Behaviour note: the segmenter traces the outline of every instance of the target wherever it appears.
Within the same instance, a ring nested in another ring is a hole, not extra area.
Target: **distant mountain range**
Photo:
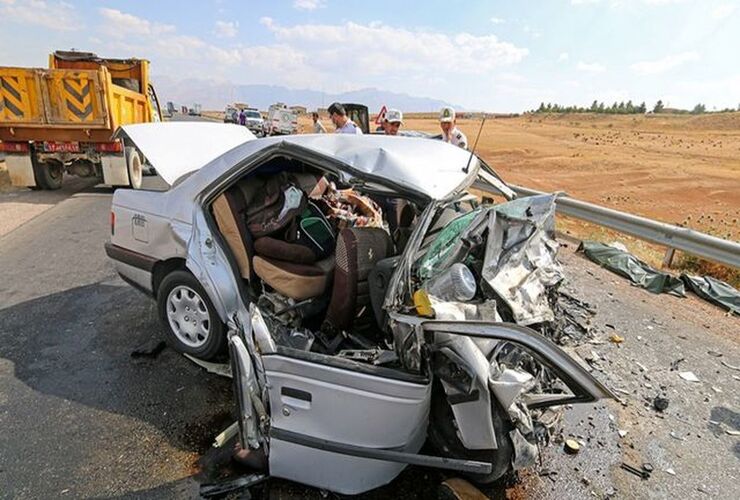
[[[160,76],[154,80],[162,107],[169,100],[179,106],[191,106],[195,103],[201,104],[203,110],[221,110],[228,104],[236,102],[244,103],[265,111],[272,103],[283,102],[290,106],[295,105],[306,106],[308,110],[327,107],[333,102],[361,103],[368,106],[371,113],[376,112],[384,105],[397,108],[405,112],[427,112],[436,111],[445,106],[452,106],[459,110],[463,108],[442,100],[415,96],[372,88],[340,93],[329,93],[308,89],[293,89],[281,86],[252,84],[244,85],[197,79],[188,79],[178,80]]]

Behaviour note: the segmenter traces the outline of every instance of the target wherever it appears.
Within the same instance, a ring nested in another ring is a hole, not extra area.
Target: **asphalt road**
[[[107,236],[111,191],[85,183],[69,184],[65,195],[41,192],[28,197],[27,204],[46,203],[45,210],[11,226],[0,240],[0,498],[124,497],[137,498],[195,498],[199,482],[224,473],[215,466],[222,458],[207,451],[214,435],[232,422],[230,382],[205,372],[167,348],[156,359],[130,357],[135,348],[162,337],[152,302],[117,279],[101,247]],[[740,438],[728,433],[740,430],[740,372],[721,364],[740,365],[740,321],[697,299],[650,295],[574,254],[572,245],[562,251],[572,292],[595,306],[597,339],[574,350],[592,362],[595,374],[618,392],[622,400],[566,410],[565,435],[581,439],[584,449],[576,456],[565,455],[557,441],[546,450],[542,468],[523,475],[521,483],[504,493],[501,489],[486,492],[494,498],[530,498],[740,498]],[[365,496],[369,498],[434,498],[441,473],[411,468],[389,486]],[[269,498],[323,498],[319,491],[275,480],[269,484]],[[638,464],[649,461],[656,468],[651,478],[645,481],[618,468],[623,460]],[[22,206],[26,191],[0,194],[0,221],[7,214],[9,198]],[[670,398],[669,408],[661,414],[650,407],[653,397],[660,393]],[[701,382],[688,382],[678,377],[678,371],[693,370]],[[618,346],[607,339],[615,332],[626,339]],[[670,364],[682,358],[677,372]]]

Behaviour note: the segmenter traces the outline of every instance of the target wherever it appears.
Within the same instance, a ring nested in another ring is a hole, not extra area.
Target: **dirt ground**
[[[511,118],[488,118],[477,145],[477,153],[510,183],[544,191],[564,191],[573,197],[622,211],[702,231],[726,239],[740,241],[740,112],[705,115],[631,115],[619,116],[586,114],[546,115],[530,115]],[[618,238],[628,244],[632,251],[653,263],[660,262],[661,250],[623,235],[617,235],[597,227],[566,220],[561,228],[579,238]],[[403,129],[439,133],[438,123],[433,115],[407,114]],[[459,119],[458,124],[473,145],[480,126],[480,119]],[[309,131],[310,117],[301,117],[302,130]],[[333,128],[326,118],[327,129]]]

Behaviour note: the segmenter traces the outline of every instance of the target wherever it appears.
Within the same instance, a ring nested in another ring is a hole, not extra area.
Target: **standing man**
[[[396,109],[388,109],[385,114],[384,119],[382,123],[384,134],[393,136],[397,135],[401,125],[403,124],[403,116],[401,111]]]
[[[312,117],[314,125],[314,133],[319,134],[327,133],[326,129],[319,119],[319,115],[317,112],[313,112]]]
[[[443,107],[440,112],[440,125],[442,132],[442,140],[464,149],[467,149],[468,144],[466,135],[456,126],[456,117],[455,110],[451,107]]]
[[[345,108],[339,103],[335,102],[329,106],[328,110],[331,120],[336,128],[335,133],[342,134],[351,134],[362,135],[362,130],[351,120],[347,116]]]
[[[243,108],[242,108],[239,113],[239,124],[243,126],[246,126],[246,114]]]

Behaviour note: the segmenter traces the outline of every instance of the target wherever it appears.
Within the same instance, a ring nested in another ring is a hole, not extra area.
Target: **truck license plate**
[[[63,142],[45,141],[43,147],[45,152],[80,152],[80,147],[78,142]]]

